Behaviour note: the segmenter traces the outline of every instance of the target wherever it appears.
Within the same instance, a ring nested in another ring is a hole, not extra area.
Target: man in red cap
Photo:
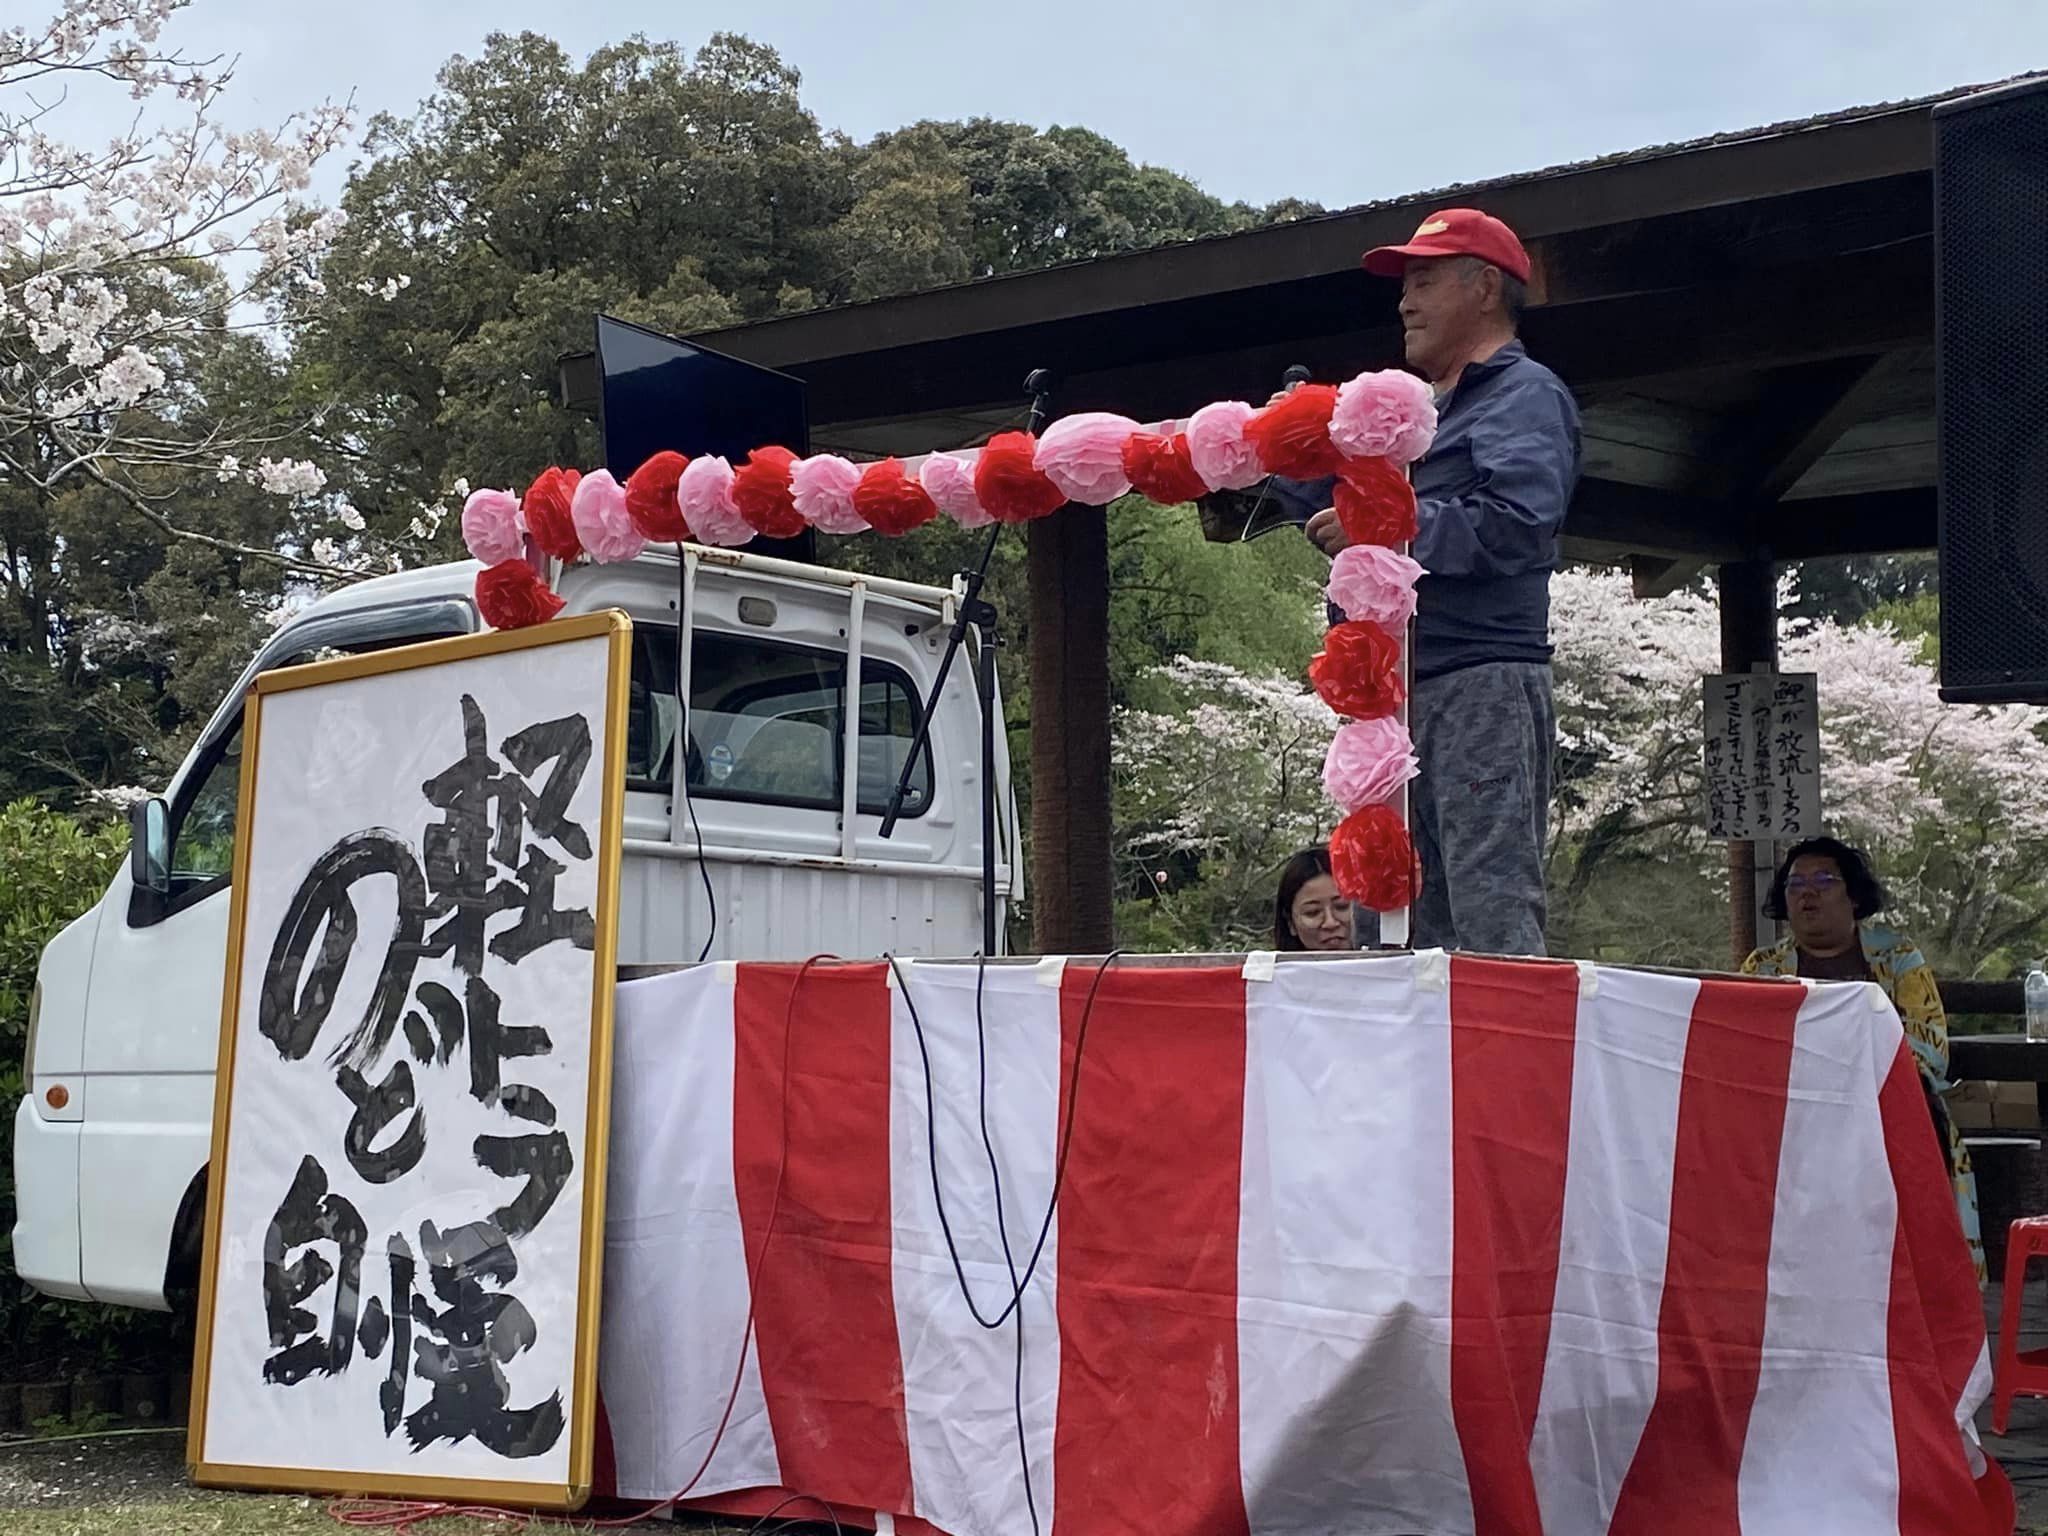
[[[1528,356],[1516,334],[1531,269],[1529,255],[1507,224],[1475,209],[1450,209],[1429,215],[1406,244],[1372,250],[1363,258],[1367,272],[1401,279],[1405,360],[1435,387],[1440,425],[1430,453],[1412,470],[1421,516],[1412,554],[1424,567],[1413,637],[1414,689],[1409,713],[1421,770],[1411,789],[1411,819],[1425,874],[1411,929],[1413,944],[1517,955],[1544,954],[1545,896],[1543,869],[1555,731],[1547,624],[1550,575],[1559,560],[1559,534],[1580,472],[1580,422],[1573,396],[1555,374]],[[1307,534],[1333,555],[1346,541],[1330,504],[1329,484],[1289,486],[1276,481],[1273,492],[1308,512]]]

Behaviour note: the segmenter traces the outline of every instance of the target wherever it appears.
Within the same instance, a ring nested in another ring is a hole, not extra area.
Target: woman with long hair
[[[1274,948],[1280,951],[1339,951],[1354,949],[1354,905],[1341,895],[1332,876],[1328,849],[1318,845],[1295,854],[1283,868],[1276,896],[1274,918]]]

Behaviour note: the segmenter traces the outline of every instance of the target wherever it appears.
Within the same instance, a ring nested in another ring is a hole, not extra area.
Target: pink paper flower
[[[840,455],[824,454],[800,459],[791,471],[792,496],[797,511],[811,526],[826,534],[845,535],[867,531],[869,525],[854,509],[853,494],[861,478],[861,469]]]
[[[1196,471],[1211,490],[1245,489],[1266,477],[1256,448],[1246,439],[1244,429],[1254,415],[1253,407],[1241,401],[1223,401],[1204,406],[1189,420],[1186,430],[1191,460]]]
[[[483,489],[471,493],[464,503],[460,521],[465,544],[470,554],[487,567],[523,558],[526,537],[520,521],[518,500],[510,491]]]
[[[1408,729],[1396,719],[1389,717],[1347,723],[1336,732],[1326,757],[1323,776],[1326,793],[1348,814],[1367,806],[1391,801],[1404,785],[1416,775],[1418,766]]]
[[[1131,482],[1123,466],[1123,448],[1130,437],[1141,429],[1133,419],[1107,412],[1082,412],[1059,419],[1046,428],[1040,436],[1034,463],[1071,501],[1094,506],[1106,505],[1131,491]]]
[[[703,545],[736,547],[750,542],[755,532],[740,513],[732,497],[734,471],[723,456],[692,457],[679,479],[676,495],[694,540]]]
[[[941,511],[963,528],[979,528],[990,524],[995,520],[981,505],[975,490],[973,468],[969,462],[951,454],[935,453],[923,460],[919,470],[919,481]]]
[[[1415,614],[1417,600],[1415,585],[1425,569],[1411,558],[1383,545],[1351,545],[1340,551],[1333,561],[1326,595],[1350,620],[1373,623],[1398,638]]]
[[[607,470],[599,469],[584,476],[578,483],[571,499],[571,518],[583,549],[598,563],[620,563],[636,559],[647,543],[630,516],[624,489]]]
[[[1400,369],[1364,373],[1341,385],[1329,429],[1332,442],[1348,457],[1383,457],[1402,467],[1425,456],[1436,431],[1438,411],[1428,383]]]

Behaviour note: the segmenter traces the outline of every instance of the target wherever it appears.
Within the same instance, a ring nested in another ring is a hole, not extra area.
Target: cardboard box
[[[1942,1095],[1957,1129],[1964,1135],[2012,1132],[2038,1132],[2042,1127],[2037,1084],[2030,1082],[2001,1083],[1967,1082],[1954,1087]]]

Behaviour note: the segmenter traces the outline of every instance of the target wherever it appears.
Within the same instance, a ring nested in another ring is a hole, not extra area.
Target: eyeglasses
[[[1812,874],[1790,876],[1786,882],[1786,891],[1791,892],[1827,892],[1841,887],[1844,882],[1840,875],[1827,872],[1821,872]]]

